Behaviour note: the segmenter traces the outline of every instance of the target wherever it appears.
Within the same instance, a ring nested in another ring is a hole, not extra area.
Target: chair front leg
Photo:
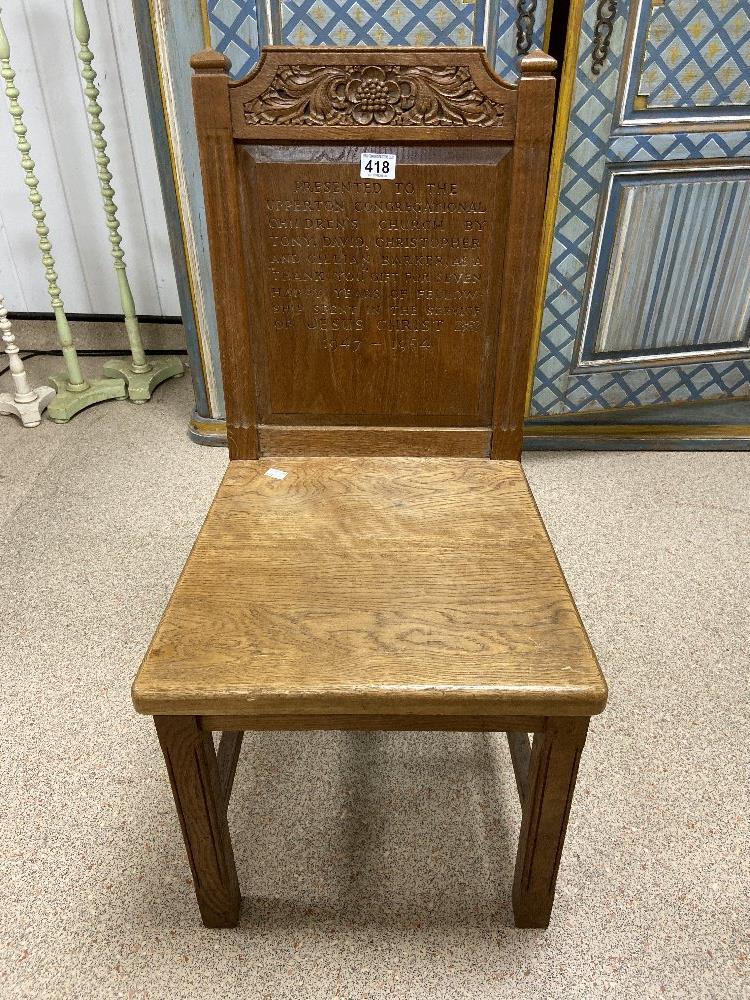
[[[201,730],[198,718],[191,716],[155,716],[154,721],[166,763],[194,882],[197,899],[203,922],[207,927],[231,927],[237,925],[240,909],[240,893],[226,814],[227,797],[222,784],[211,732]]]
[[[534,735],[529,767],[527,792],[523,804],[522,820],[513,887],[513,905],[516,927],[543,928],[548,926],[554,899],[557,876],[581,753],[585,742],[589,718],[549,718],[547,729]]]

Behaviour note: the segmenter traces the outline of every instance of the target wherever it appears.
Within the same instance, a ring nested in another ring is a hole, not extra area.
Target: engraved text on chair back
[[[517,458],[520,453],[554,87],[552,59],[540,53],[525,57],[518,88],[495,77],[480,49],[298,49],[270,47],[253,75],[232,83],[225,58],[210,50],[194,56],[194,91],[221,348],[231,458],[253,458],[261,454],[444,454]]]

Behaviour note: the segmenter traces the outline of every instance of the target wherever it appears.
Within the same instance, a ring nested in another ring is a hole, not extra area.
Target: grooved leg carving
[[[531,751],[528,734],[524,732],[506,732],[519,796],[522,807],[528,794],[528,786]]]
[[[244,736],[244,732],[241,730],[233,732],[223,732],[217,752],[217,760],[220,783],[226,809],[229,804],[235,773]]]
[[[516,927],[543,927],[548,925],[554,900],[555,887],[580,757],[585,741],[589,718],[550,719],[548,730],[534,735],[528,778],[528,788],[524,803],[513,890],[513,905]]]
[[[202,731],[195,716],[155,716],[154,720],[167,767],[192,873],[203,924],[209,927],[234,927],[239,919],[240,894],[226,815],[226,803],[211,733]]]

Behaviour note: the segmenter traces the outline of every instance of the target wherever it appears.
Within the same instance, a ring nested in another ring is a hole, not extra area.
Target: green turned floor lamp
[[[30,155],[31,148],[23,120],[23,110],[18,101],[19,93],[14,81],[16,75],[10,64],[10,46],[0,18],[0,74],[5,82],[5,91],[9,101],[11,117],[23,168],[41,253],[49,295],[55,318],[57,332],[66,368],[64,373],[52,377],[49,381],[57,393],[46,409],[52,421],[63,423],[84,408],[103,400],[126,398],[126,389],[122,376],[99,379],[87,379],[83,376],[62,300],[44,211],[37,177],[34,172],[35,165]]]
[[[99,91],[96,85],[96,73],[92,66],[93,54],[89,48],[90,30],[82,0],[73,0],[74,31],[80,46],[78,55],[81,63],[93,147],[116,275],[132,359],[117,359],[106,363],[103,368],[106,375],[123,378],[127,384],[128,398],[134,402],[144,402],[149,399],[154,388],[167,378],[184,376],[185,366],[178,356],[147,358],[144,350],[126,269],[113,188],[103,124],[100,117],[102,109],[98,102]]]

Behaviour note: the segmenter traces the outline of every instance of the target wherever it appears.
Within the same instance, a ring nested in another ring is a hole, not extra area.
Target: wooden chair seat
[[[212,729],[227,729],[227,717],[242,716],[244,728],[497,728],[500,716],[591,715],[605,707],[606,687],[522,471],[518,462],[474,459],[297,457],[274,461],[287,475],[282,481],[266,474],[273,461],[231,462],[132,690],[138,711],[155,715],[190,714],[210,716]]]
[[[205,925],[233,926],[239,918],[240,896],[226,813],[244,731],[325,729],[506,731],[523,810],[513,895],[517,926],[548,925],[566,825],[589,716],[604,709],[607,689],[519,462],[475,459],[294,457],[231,462],[135,681],[132,696],[138,712],[153,715],[168,769]],[[212,731],[224,732],[215,754]]]

